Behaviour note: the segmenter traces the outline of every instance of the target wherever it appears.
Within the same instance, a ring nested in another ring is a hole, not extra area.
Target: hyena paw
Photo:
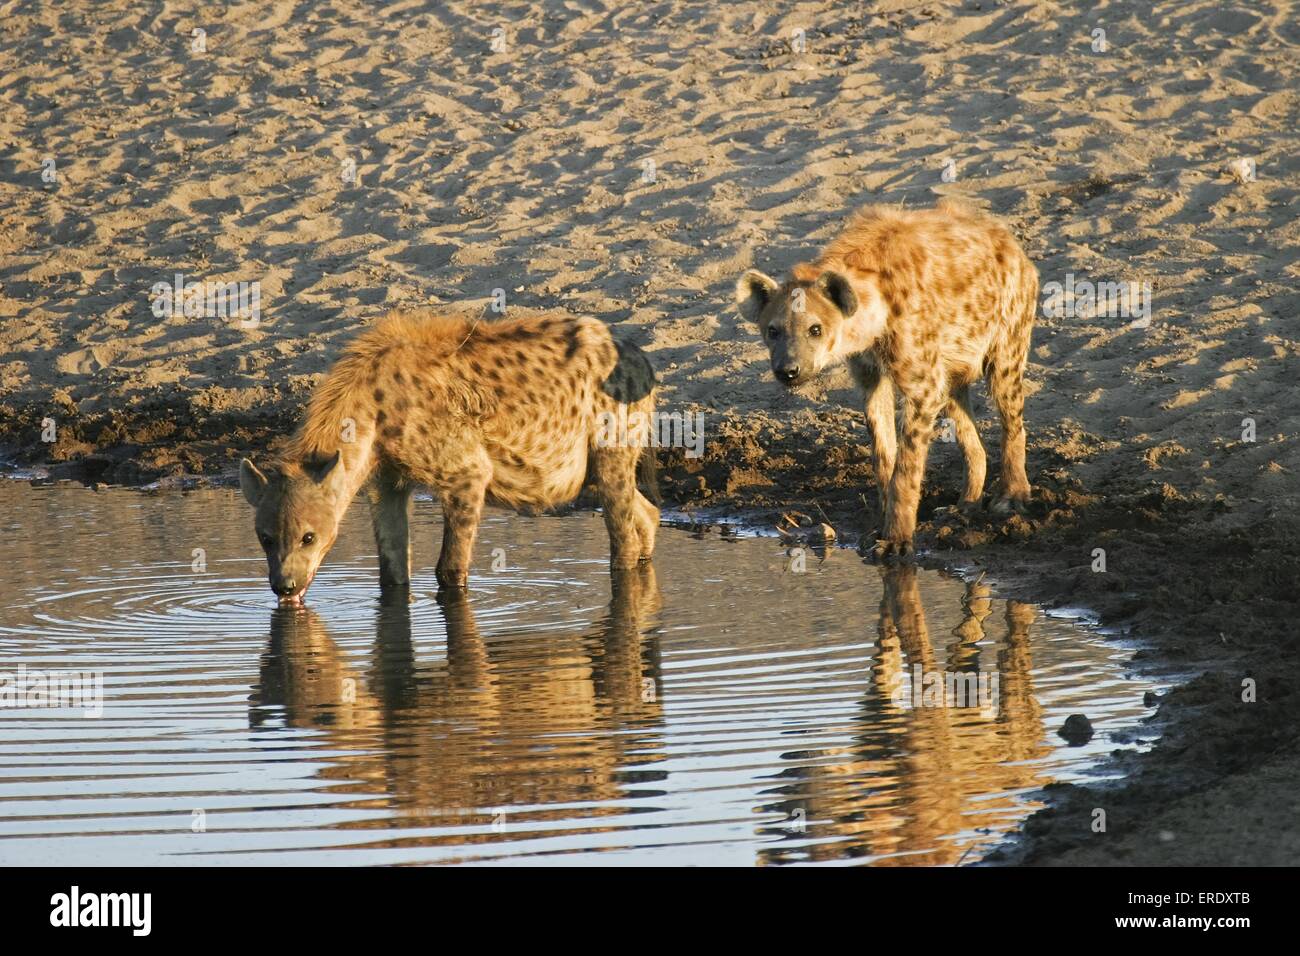
[[[435,572],[440,589],[461,590],[466,590],[468,586],[468,570],[455,571],[438,568]]]
[[[915,554],[912,540],[896,540],[878,539],[872,553],[874,558],[881,561],[903,561],[911,559]]]
[[[1004,495],[994,500],[989,507],[990,512],[997,515],[1025,514],[1028,504],[1028,495]]]

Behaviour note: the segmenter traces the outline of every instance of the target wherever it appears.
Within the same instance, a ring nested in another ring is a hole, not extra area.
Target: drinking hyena
[[[410,573],[409,512],[413,485],[425,484],[439,496],[444,514],[443,540],[436,571],[441,588],[465,588],[478,523],[485,502],[516,508],[547,508],[575,499],[591,467],[610,538],[612,567],[623,568],[651,558],[660,512],[635,486],[639,462],[653,476],[649,434],[655,377],[646,356],[635,346],[615,340],[603,322],[589,318],[544,316],[489,322],[396,311],[354,340],[314,393],[305,420],[281,461],[263,472],[245,458],[240,469],[241,491],[256,510],[255,529],[268,558],[270,587],[284,600],[299,602],[335,539],[341,519],[359,489],[366,486],[378,548],[381,585],[408,585]],[[615,445],[602,440],[602,422],[627,404],[627,439]]]
[[[944,200],[934,209],[869,208],[859,213],[814,263],[797,264],[783,284],[751,269],[736,284],[740,312],[758,325],[768,346],[773,373],[785,386],[797,386],[833,362],[846,361],[866,395],[866,414],[872,434],[874,467],[881,498],[883,528],[875,549],[878,556],[910,554],[928,448],[940,413],[951,419],[966,462],[966,485],[961,501],[965,506],[979,502],[985,481],[986,456],[970,411],[969,385],[984,376],[1002,422],[1001,495],[991,506],[996,511],[1022,510],[1031,493],[1025,470],[1024,372],[1036,308],[1038,279],[1035,267],[1005,226],[965,205]],[[895,390],[904,397],[901,444],[894,429]]]

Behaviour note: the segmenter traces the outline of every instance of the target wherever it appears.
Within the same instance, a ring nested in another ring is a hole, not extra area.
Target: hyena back
[[[801,384],[830,364],[846,362],[866,395],[865,409],[872,436],[874,468],[881,499],[883,527],[876,548],[877,556],[910,555],[927,453],[937,417],[950,417],[967,465],[963,507],[981,501],[987,460],[971,413],[969,386],[984,377],[1002,423],[1001,495],[991,505],[996,512],[1022,510],[1031,493],[1025,469],[1024,374],[1037,303],[1038,271],[1006,227],[966,205],[943,200],[933,209],[868,208],[858,213],[815,262],[798,264],[784,284],[752,269],[737,282],[737,299],[741,313],[759,326],[769,350],[773,373],[786,387]],[[895,425],[895,393],[905,399],[900,441]]]
[[[636,487],[638,464],[653,466],[649,439],[656,378],[647,358],[636,346],[617,341],[601,320],[554,315],[485,322],[397,311],[355,339],[313,394],[305,420],[281,461],[263,473],[247,458],[240,465],[241,490],[256,510],[255,528],[268,558],[270,587],[285,600],[298,603],[336,537],[343,514],[359,490],[366,487],[378,547],[381,585],[406,586],[410,578],[409,512],[414,485],[426,485],[440,497],[445,522],[436,578],[442,588],[465,588],[480,515],[485,503],[532,511],[573,501],[589,475],[593,477],[611,541],[611,566],[628,567],[651,558],[660,512]],[[616,443],[604,440],[604,424],[622,405],[626,405],[626,438]]]

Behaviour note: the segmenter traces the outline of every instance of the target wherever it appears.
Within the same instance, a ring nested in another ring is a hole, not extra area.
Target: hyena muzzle
[[[788,388],[800,385],[829,365],[845,361],[865,393],[883,525],[874,551],[880,558],[911,554],[926,458],[937,420],[945,417],[964,453],[967,482],[960,501],[965,508],[981,501],[986,471],[985,453],[971,412],[969,387],[983,377],[1002,423],[1001,492],[990,508],[998,513],[1023,510],[1031,492],[1025,469],[1024,374],[1037,305],[1038,272],[1010,232],[1000,223],[966,205],[945,200],[929,210],[870,207],[857,214],[815,262],[798,264],[783,284],[751,269],[737,281],[736,297],[741,314],[757,325],[768,347],[773,375]],[[901,436],[895,430],[896,393],[905,400]]]
[[[638,472],[653,487],[653,462],[650,436],[656,380],[648,359],[637,346],[617,340],[599,319],[548,315],[490,322],[441,317],[417,312],[395,312],[355,339],[313,394],[305,420],[280,462],[262,472],[247,458],[240,465],[242,494],[256,508],[255,529],[267,557],[271,589],[285,602],[299,603],[336,537],[343,514],[362,487],[369,498],[383,586],[409,586],[411,557],[408,525],[413,487],[424,484],[439,496],[445,521],[436,575],[441,589],[465,589],[479,520],[485,503],[535,511],[573,501],[589,477],[594,481],[611,542],[611,566],[623,569],[651,559],[659,520],[658,508],[637,488]],[[606,424],[614,417],[627,424],[611,442]]]

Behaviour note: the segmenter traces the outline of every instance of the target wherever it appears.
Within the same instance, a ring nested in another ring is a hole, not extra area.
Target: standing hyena
[[[575,499],[591,465],[610,538],[612,567],[623,568],[651,558],[660,512],[635,486],[639,461],[653,474],[649,434],[655,377],[646,356],[635,346],[615,340],[603,322],[589,318],[546,316],[487,322],[396,312],[356,338],[314,393],[304,422],[281,462],[263,473],[247,458],[240,464],[241,491],[256,510],[255,529],[268,558],[270,587],[283,599],[298,603],[335,539],[341,518],[359,489],[367,485],[378,549],[381,585],[406,586],[410,575],[409,511],[413,485],[426,484],[440,497],[445,524],[436,578],[442,588],[465,588],[478,524],[485,502],[516,508],[547,508]],[[626,405],[627,431],[611,442],[607,424]]]
[[[967,463],[963,506],[978,504],[984,488],[986,457],[970,410],[969,385],[985,376],[1002,424],[1001,496],[992,504],[995,511],[1022,510],[1031,493],[1026,474],[1023,377],[1036,309],[1038,279],[1035,267],[1005,226],[964,205],[946,200],[926,211],[874,206],[859,213],[815,263],[796,265],[784,285],[755,270],[746,272],[736,286],[741,314],[758,324],[769,349],[773,374],[786,386],[797,386],[833,362],[846,361],[866,395],[866,414],[872,434],[875,473],[881,497],[883,529],[874,552],[881,557],[910,554],[929,443],[940,412],[950,418]],[[900,448],[895,429],[895,389],[905,398]]]

